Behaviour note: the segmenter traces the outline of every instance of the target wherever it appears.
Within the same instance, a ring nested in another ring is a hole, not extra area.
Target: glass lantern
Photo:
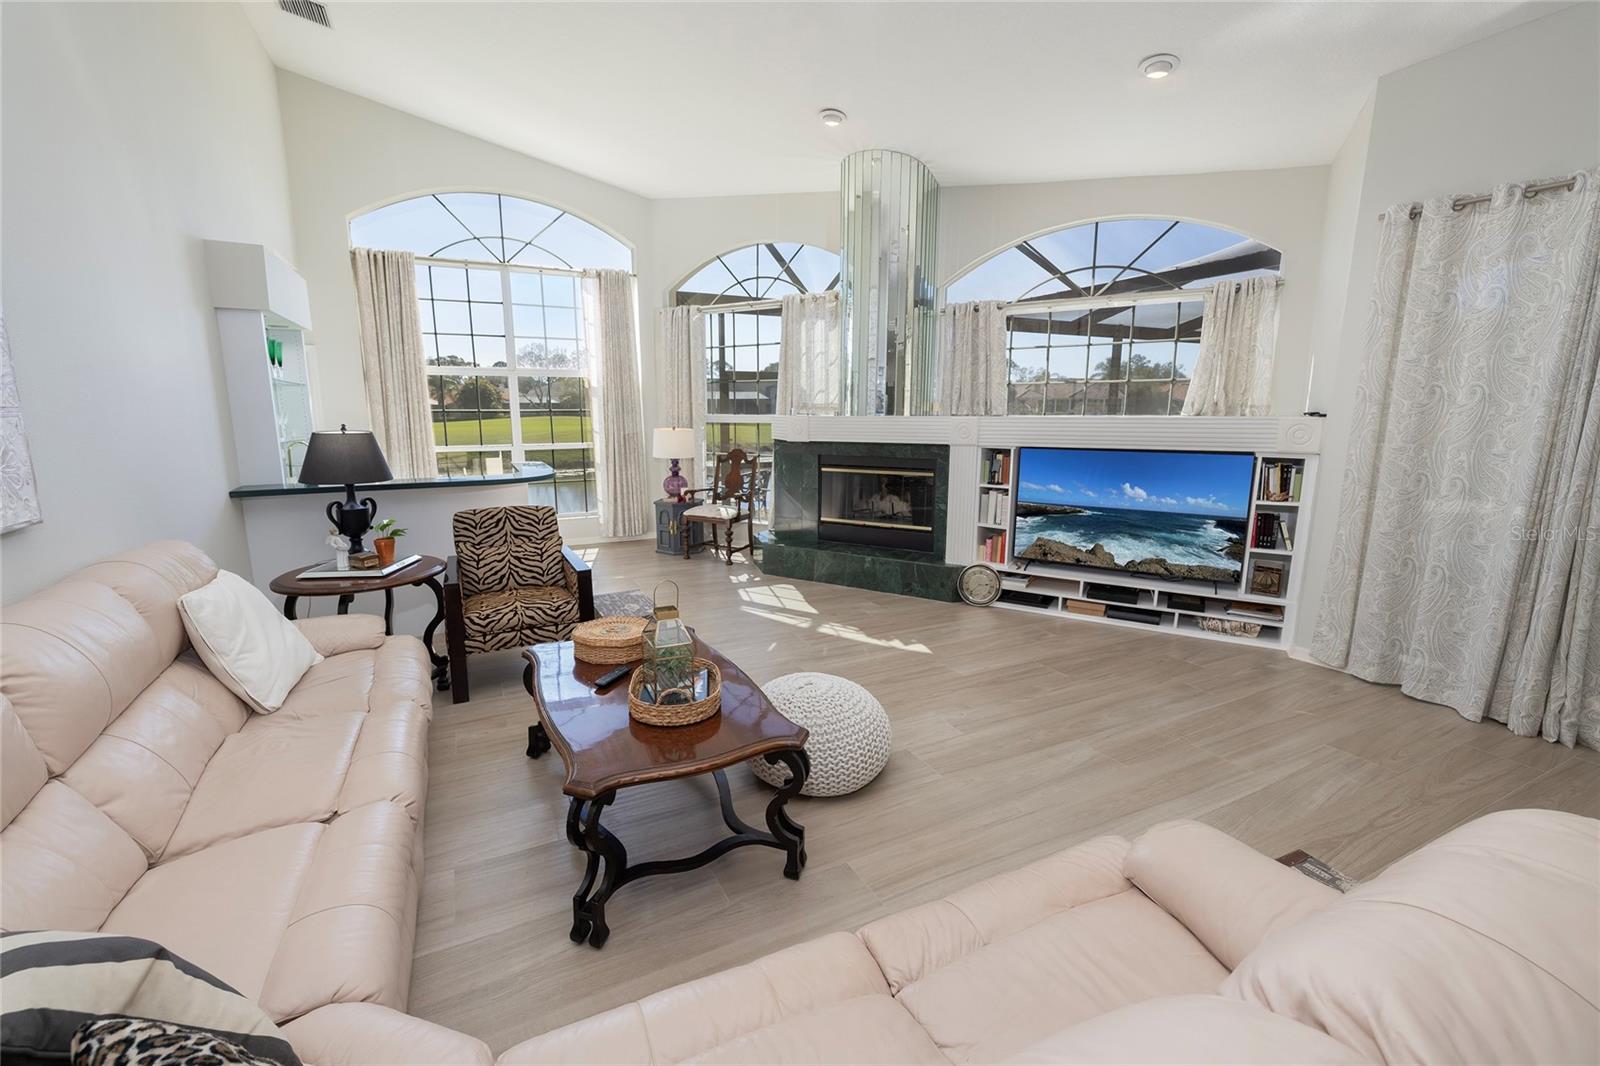
[[[643,634],[644,662],[649,671],[657,703],[680,703],[693,701],[694,667],[694,638],[680,617],[677,604],[678,588],[675,582],[664,581],[655,590],[653,615],[646,625]],[[663,585],[672,585],[672,603],[664,604],[660,595]]]

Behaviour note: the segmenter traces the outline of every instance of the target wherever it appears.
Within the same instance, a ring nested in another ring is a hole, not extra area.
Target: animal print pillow
[[[113,1016],[95,1019],[84,1024],[74,1033],[70,1048],[72,1066],[281,1066],[276,1060],[259,1057],[233,1041],[208,1031],[144,1019]]]

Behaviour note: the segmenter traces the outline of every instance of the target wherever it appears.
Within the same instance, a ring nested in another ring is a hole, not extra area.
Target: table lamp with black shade
[[[299,483],[311,485],[344,485],[347,499],[329,503],[325,513],[339,532],[350,539],[352,553],[366,551],[362,540],[377,512],[376,501],[370,497],[358,501],[355,494],[355,485],[389,481],[393,476],[373,433],[369,431],[348,431],[342,423],[339,431],[320,431],[312,433],[299,474]]]

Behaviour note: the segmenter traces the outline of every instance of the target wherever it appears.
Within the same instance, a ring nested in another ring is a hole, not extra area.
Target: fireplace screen
[[[928,466],[911,463],[902,466],[898,461],[872,460],[857,461],[824,457],[819,460],[818,537],[824,539],[932,552],[934,545],[935,470]]]

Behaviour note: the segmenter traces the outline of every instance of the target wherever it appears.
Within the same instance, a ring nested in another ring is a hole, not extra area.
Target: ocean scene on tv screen
[[[1013,555],[1020,560],[1120,570],[1163,578],[1236,583],[1240,579],[1253,470],[1253,456],[1237,454],[1108,450],[1024,448],[1020,450]]]

